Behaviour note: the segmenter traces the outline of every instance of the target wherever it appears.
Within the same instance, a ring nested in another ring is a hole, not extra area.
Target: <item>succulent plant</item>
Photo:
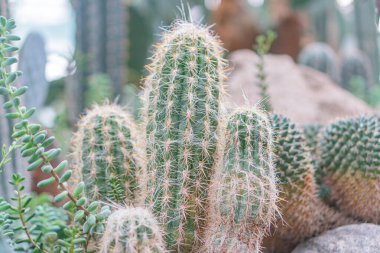
[[[222,57],[222,50],[217,40],[210,34],[208,29],[186,22],[177,22],[163,37],[163,42],[157,46],[151,64],[147,67],[150,73],[146,80],[145,107],[145,121],[147,144],[149,190],[147,202],[159,218],[159,222],[165,225],[167,248],[184,252],[192,250],[193,246],[199,243],[205,226],[206,211],[208,204],[207,200],[210,180],[213,173],[218,153],[218,136],[221,107],[220,107],[223,84],[225,63]]]
[[[223,161],[212,186],[216,190],[212,195],[212,206],[210,210],[210,224],[206,237],[207,241],[205,246],[208,252],[237,252],[235,247],[246,247],[247,252],[259,252],[263,236],[274,220],[277,209],[276,203],[278,193],[276,187],[275,171],[273,160],[273,141],[271,124],[266,114],[258,110],[241,109],[232,114],[227,121],[227,125],[225,134],[226,140]]]
[[[310,237],[317,235],[326,230],[339,226],[353,222],[330,208],[318,198],[318,188],[314,179],[314,169],[311,160],[311,156],[306,146],[305,138],[297,127],[286,118],[278,115],[272,115],[272,122],[275,135],[274,142],[275,163],[278,177],[278,184],[280,195],[278,205],[284,221],[279,218],[277,223],[273,235],[264,239],[264,246],[275,252],[290,252],[292,248],[300,242]]]
[[[329,76],[335,82],[339,83],[338,63],[338,59],[336,54],[332,48],[328,44],[320,42],[316,42],[310,44],[303,48],[299,55],[298,60],[299,64],[312,68],[316,70]]]
[[[137,127],[132,116],[116,105],[106,105],[102,106],[96,106],[87,112],[87,115],[82,118],[78,125],[78,130],[73,139],[73,160],[74,166],[73,175],[80,181],[84,181],[85,194],[91,200],[110,200],[117,203],[124,204],[134,204],[138,202],[138,199],[143,200],[142,192],[144,173],[144,155]]]
[[[126,208],[122,208],[116,211],[108,218],[106,228],[101,241],[100,253],[120,253],[124,252],[133,253],[162,253],[166,252],[164,245],[165,245],[160,228],[155,218],[147,209],[128,207]]]
[[[380,119],[376,116],[370,117],[360,117],[346,120],[342,120],[332,124],[323,131],[321,143],[321,158],[322,167],[326,175],[323,181],[329,186],[331,193],[331,200],[337,208],[345,214],[365,222],[380,223],[380,201],[379,203],[380,191],[379,187],[380,179],[380,148],[379,144],[380,134]]]

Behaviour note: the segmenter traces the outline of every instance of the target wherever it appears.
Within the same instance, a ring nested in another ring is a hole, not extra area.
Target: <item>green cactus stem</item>
[[[225,62],[222,58],[222,49],[218,41],[210,33],[208,29],[186,22],[177,22],[172,27],[163,37],[163,42],[157,46],[151,64],[147,67],[150,73],[146,80],[145,107],[145,123],[146,128],[149,182],[150,193],[147,202],[159,218],[159,222],[165,225],[166,233],[166,241],[169,249],[184,252],[191,251],[194,245],[200,242],[205,223],[209,182],[215,166],[219,141],[218,136],[219,129],[221,96],[223,91],[223,86]]]
[[[73,154],[74,168],[73,173],[75,177],[84,182],[86,194],[90,200],[105,200],[123,204],[136,204],[142,197],[142,181],[144,177],[144,156],[142,152],[141,143],[133,117],[116,105],[105,105],[103,106],[96,106],[89,111],[80,121],[78,125],[78,130],[73,139]]]
[[[273,160],[273,141],[271,124],[266,114],[258,110],[243,109],[232,114],[227,121],[227,125],[225,134],[226,140],[223,162],[213,183],[215,192],[212,196],[212,205],[210,217],[211,222],[208,230],[206,246],[208,252],[237,252],[235,248],[240,248],[245,252],[259,252],[263,236],[267,232],[277,213],[276,205],[278,193],[276,187],[275,170]]]
[[[121,253],[125,252],[132,253],[165,253],[164,241],[159,227],[154,217],[147,209],[141,208],[135,208],[129,207],[118,210],[111,214],[107,221],[106,229],[101,240],[100,253]]]

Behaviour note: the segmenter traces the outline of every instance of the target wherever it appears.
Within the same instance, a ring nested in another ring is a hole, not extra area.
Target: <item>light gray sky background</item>
[[[15,33],[25,39],[28,33],[34,31],[38,31],[45,39],[48,56],[48,63],[46,71],[48,80],[53,80],[65,75],[65,71],[67,63],[63,56],[70,57],[74,50],[75,26],[74,17],[69,0],[10,0],[12,15],[16,21],[18,26]]]

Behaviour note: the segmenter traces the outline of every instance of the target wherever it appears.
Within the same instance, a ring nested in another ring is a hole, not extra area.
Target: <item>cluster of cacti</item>
[[[87,112],[87,115],[82,118],[79,123],[77,132],[73,139],[73,174],[79,181],[83,181],[85,186],[85,194],[91,200],[99,200],[110,201],[122,204],[134,204],[144,199],[143,195],[141,180],[143,180],[145,165],[143,149],[137,126],[132,116],[117,105],[105,105],[103,106],[96,106]]]
[[[259,252],[261,247],[261,241],[275,217],[276,211],[277,192],[273,157],[272,128],[268,117],[262,111],[245,109],[230,115],[226,123],[224,156],[222,163],[216,173],[213,185],[214,192],[212,193],[209,217],[209,227],[206,235],[205,252],[236,252],[236,248],[241,248],[241,252]]]
[[[0,202],[0,238],[5,235],[16,244],[21,243],[35,252],[50,252],[53,248],[59,252],[90,252],[97,247],[102,253],[111,252],[161,253],[167,250],[178,252],[260,252],[262,246],[273,252],[289,252],[297,243],[331,228],[354,222],[350,217],[364,221],[380,223],[379,182],[380,148],[377,144],[380,134],[379,117],[359,118],[335,123],[323,130],[319,126],[305,127],[303,132],[286,118],[255,109],[240,109],[226,115],[222,107],[223,85],[225,66],[220,45],[207,29],[194,24],[181,21],[176,23],[164,34],[162,43],[158,45],[148,69],[150,73],[146,80],[143,122],[139,127],[128,112],[115,105],[96,106],[79,121],[78,130],[73,139],[73,170],[66,170],[67,160],[53,167],[51,161],[61,153],[59,149],[49,149],[53,140],[38,125],[27,122],[35,111],[21,106],[20,96],[26,92],[26,87],[17,88],[12,84],[21,73],[4,70],[0,85],[0,92],[7,102],[3,105],[10,111],[4,116],[16,121],[12,136],[14,144],[4,150],[0,168],[6,163],[11,151],[20,147],[21,154],[28,159],[28,172],[39,168],[50,177],[38,183],[39,188],[57,182],[60,192],[54,199],[56,203],[67,200],[63,207],[70,214],[56,212],[53,208],[33,208],[30,204],[32,198],[24,193],[24,178],[13,173],[11,184],[15,189],[14,203]],[[8,43],[16,39],[8,31],[14,28],[14,22],[0,17],[0,34],[6,43],[0,42],[0,65],[4,67],[12,65],[16,59],[6,56],[4,52],[15,51]],[[331,189],[330,201],[342,214],[332,209],[319,199],[315,168],[322,170],[321,178]],[[16,241],[12,234],[13,219],[22,225],[17,230],[26,239]],[[99,206],[105,202],[112,202],[108,205]]]
[[[325,174],[324,181],[330,190],[330,201],[342,212],[349,216],[365,222],[380,223],[380,190],[379,186],[380,182],[380,147],[379,143],[380,135],[380,120],[378,116],[362,117],[346,120],[342,120],[328,126],[322,133],[320,148],[321,156],[321,165]]]
[[[298,57],[299,64],[312,68],[318,71],[327,74],[334,82],[339,82],[338,63],[338,59],[336,54],[332,48],[327,44],[320,42],[316,42],[310,44],[303,48]]]
[[[211,36],[206,28],[200,28],[191,23],[180,22],[175,24],[171,31],[163,36],[163,43],[158,45],[151,64],[147,67],[150,73],[146,80],[145,123],[148,166],[148,203],[159,218],[159,222],[165,225],[166,232],[165,236],[169,249],[183,251],[190,250],[199,244],[205,225],[209,185],[217,160],[219,139],[218,135],[221,110],[220,102],[223,91],[224,68],[225,64],[222,58],[222,50],[215,38]]]
[[[107,225],[102,239],[100,251],[102,253],[121,253],[125,252],[132,253],[162,253],[166,252],[165,247],[165,243],[162,236],[161,229],[153,215],[146,209],[142,208],[137,208],[127,207],[116,211],[108,218]]]
[[[280,194],[278,205],[281,213],[281,217],[273,229],[273,235],[264,239],[264,246],[276,252],[288,252],[299,243],[326,230],[353,222],[345,218],[322,202],[318,197],[318,189],[315,181],[314,168],[312,162],[310,153],[306,145],[305,138],[302,133],[297,127],[286,118],[278,115],[272,115],[272,121],[274,132],[274,142],[275,164],[278,177],[278,183]],[[281,218],[284,220],[282,223]]]

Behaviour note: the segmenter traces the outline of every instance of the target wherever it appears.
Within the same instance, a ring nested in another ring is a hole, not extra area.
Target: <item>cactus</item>
[[[274,151],[276,159],[275,160],[279,182],[280,200],[278,204],[284,221],[279,220],[272,236],[264,239],[264,245],[275,252],[290,252],[292,248],[302,241],[310,237],[317,235],[326,230],[346,224],[352,223],[353,221],[344,217],[327,206],[317,197],[318,189],[314,179],[314,169],[310,158],[310,154],[306,146],[305,139],[301,132],[288,119],[277,115],[272,116],[272,122],[275,135],[274,139],[275,143]]]
[[[38,109],[43,106],[49,91],[49,84],[46,78],[46,74],[45,72],[47,60],[47,54],[45,48],[45,42],[41,34],[35,32],[31,32],[26,38],[20,50],[18,69],[24,73],[20,78],[20,83],[23,84],[24,83],[28,85],[28,93],[26,93],[24,102],[27,107],[35,107]]]
[[[366,222],[380,223],[380,190],[379,186],[380,182],[380,149],[379,145],[380,131],[380,121],[376,115],[371,117],[362,117],[339,121],[330,125],[323,133],[321,143],[321,155],[322,167],[326,173],[325,180],[331,191],[331,200],[339,210],[348,215]]]
[[[367,56],[359,50],[352,46],[348,46],[347,48],[342,51],[341,64],[341,68],[340,72],[341,76],[341,85],[346,89],[352,91],[353,87],[353,83],[355,79],[360,78],[360,81],[363,82],[362,89],[368,93],[369,89],[373,84],[372,77],[371,79],[372,71],[370,62]]]
[[[143,193],[141,180],[144,176],[144,163],[142,150],[139,146],[141,142],[137,131],[137,127],[134,122],[133,117],[116,105],[105,105],[103,106],[95,106],[92,110],[88,111],[86,116],[81,119],[78,126],[78,130],[73,139],[73,161],[74,163],[73,174],[77,179],[82,180],[85,184],[85,190],[87,197],[91,200],[111,200],[118,203],[125,203],[130,204],[137,203]]]
[[[235,247],[246,247],[248,252],[259,252],[262,239],[275,217],[277,210],[276,202],[278,195],[275,182],[275,171],[273,162],[272,137],[272,128],[267,116],[259,110],[244,110],[233,113],[229,118],[225,135],[226,139],[223,162],[214,181],[215,193],[212,197],[212,205],[210,217],[210,227],[206,236],[207,240],[206,244],[207,252],[237,252]]]
[[[332,48],[328,44],[319,42],[315,42],[310,44],[303,48],[298,58],[299,64],[307,66],[327,75],[335,82],[339,83],[338,64],[337,56]]]
[[[165,225],[168,250],[189,251],[199,243],[205,226],[206,209],[208,205],[207,200],[210,179],[215,167],[219,143],[218,138],[220,114],[220,100],[223,90],[224,69],[225,64],[222,58],[222,50],[217,40],[209,33],[208,29],[185,22],[178,22],[173,25],[172,29],[163,36],[163,42],[159,45],[151,63],[148,67],[150,74],[146,80],[146,87],[144,112],[147,142],[148,168],[150,194],[147,202],[159,218],[159,222]]]
[[[154,217],[147,209],[141,208],[126,207],[118,210],[111,214],[107,221],[106,229],[101,241],[100,253],[120,253],[124,252],[133,253],[162,253],[166,252],[164,245],[164,241],[159,227]]]

